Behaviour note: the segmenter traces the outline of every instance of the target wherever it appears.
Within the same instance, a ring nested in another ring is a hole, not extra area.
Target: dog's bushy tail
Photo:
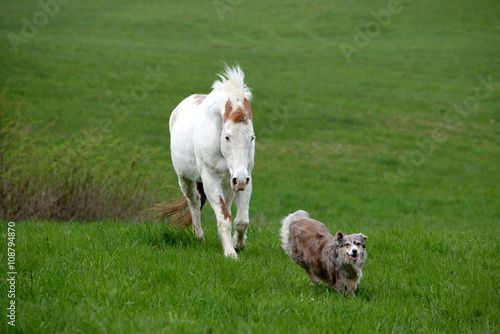
[[[168,217],[170,218],[169,222],[174,225],[182,227],[189,227],[192,223],[192,219],[187,200],[187,199],[183,197],[175,201],[162,203],[158,204],[154,208],[158,216],[157,221],[163,218]]]
[[[309,214],[305,211],[303,210],[299,210],[284,218],[282,221],[281,235],[282,247],[288,255],[291,255],[291,251],[290,247],[288,243],[289,239],[289,236],[290,224],[300,219],[305,218],[310,218]]]

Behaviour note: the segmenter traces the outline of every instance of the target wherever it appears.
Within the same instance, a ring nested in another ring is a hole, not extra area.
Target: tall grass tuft
[[[59,145],[48,145],[46,131],[37,131],[35,136],[33,129],[34,123],[21,119],[21,105],[7,101],[5,88],[0,103],[0,219],[19,220],[91,221],[107,219],[133,221],[137,222],[154,220],[155,214],[150,208],[156,203],[161,183],[159,173],[167,170],[168,166],[162,166],[167,160],[159,150],[147,149],[129,145],[121,140],[106,136],[97,131],[88,132],[84,139],[72,138]]]

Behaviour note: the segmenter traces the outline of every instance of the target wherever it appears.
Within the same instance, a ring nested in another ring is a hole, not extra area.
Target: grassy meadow
[[[67,1],[8,1],[0,5],[0,76],[2,87],[0,106],[0,309],[0,333],[498,333],[500,329],[500,265],[499,261],[500,185],[500,4],[494,1],[369,1],[343,2],[321,1],[144,1]],[[177,104],[191,93],[206,93],[223,68],[223,63],[241,65],[254,95],[252,106],[257,142],[248,241],[237,262],[224,258],[211,209],[206,205],[203,214],[206,243],[196,241],[189,230],[174,230],[165,223],[154,223],[150,208],[155,203],[180,194],[169,158],[168,117]],[[325,286],[310,287],[306,273],[287,258],[279,244],[280,219],[299,208],[325,223],[331,232],[364,233],[368,238],[368,259],[357,297],[344,298]],[[11,286],[9,240],[15,250],[15,297],[10,296]],[[8,306],[14,299],[16,307],[16,327],[8,325]],[[9,235],[8,225],[14,225],[15,236]]]

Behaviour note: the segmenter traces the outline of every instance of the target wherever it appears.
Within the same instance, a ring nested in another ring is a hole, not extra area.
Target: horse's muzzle
[[[231,185],[234,191],[241,191],[245,190],[246,187],[250,181],[250,177],[233,177],[231,180]]]

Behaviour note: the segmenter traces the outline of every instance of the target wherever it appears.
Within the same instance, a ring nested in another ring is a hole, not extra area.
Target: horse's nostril
[[[238,179],[234,178],[232,180],[233,185],[236,185],[237,184],[237,180]]]
[[[248,176],[246,179],[246,185],[248,185],[248,184],[250,180],[250,179]]]

